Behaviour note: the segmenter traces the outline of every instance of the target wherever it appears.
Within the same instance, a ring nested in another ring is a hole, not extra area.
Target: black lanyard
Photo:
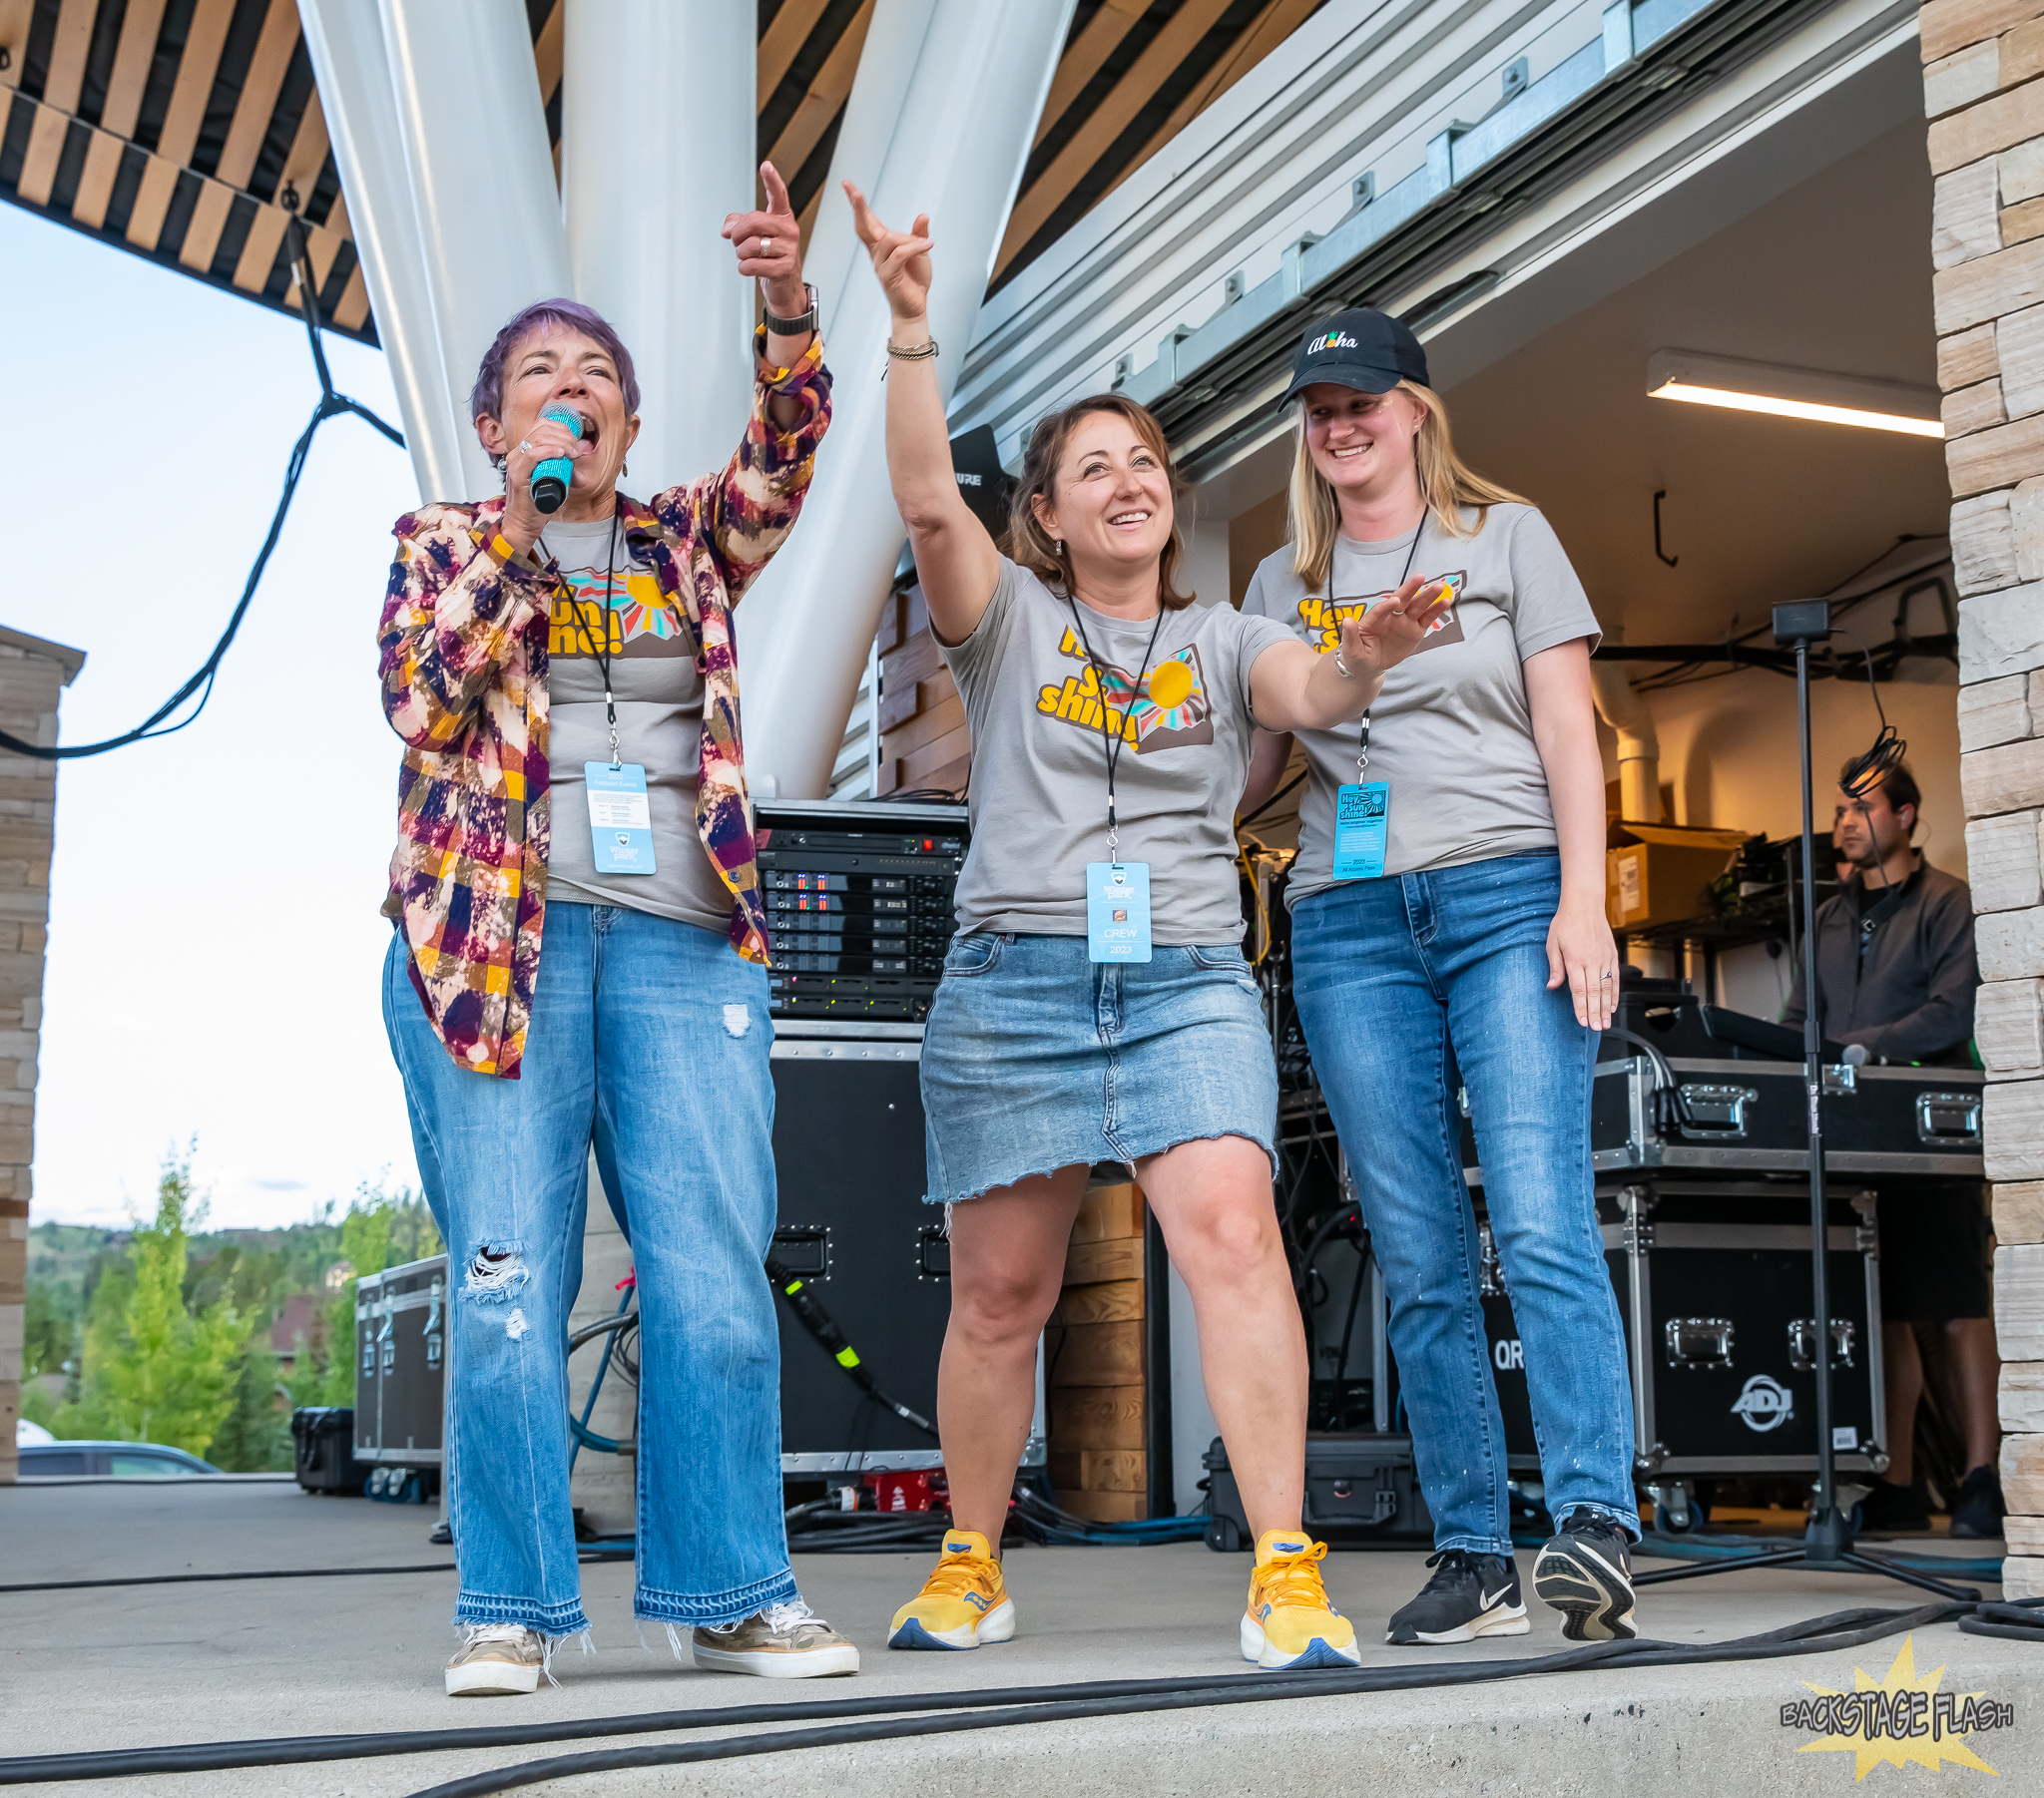
[[[578,626],[590,642],[604,684],[612,768],[620,766],[617,714],[611,680],[611,590],[616,570],[615,559],[618,531],[618,513],[614,511],[607,551],[602,605],[598,614],[599,630],[592,631],[573,588],[560,576],[558,561],[550,550],[546,551],[554,575],[566,592]],[[542,532],[540,547],[545,550]]]
[[[1366,773],[1371,722],[1367,708],[1361,717],[1358,753],[1358,777]],[[1423,534],[1427,513],[1423,510],[1421,519],[1417,525],[1400,578],[1393,591],[1401,589],[1409,574],[1420,538]],[[1338,652],[1340,625],[1337,618],[1335,626]],[[1329,588],[1332,584],[1330,567]]]
[[[1124,709],[1122,730],[1110,732],[1106,673],[1092,650],[1075,597],[1066,594],[1080,639],[1096,677],[1096,686],[1102,707],[1101,725],[1107,763],[1108,835],[1109,863],[1118,862],[1118,837],[1115,800],[1115,775],[1119,754],[1126,737],[1127,724],[1143,686],[1159,633],[1165,608],[1160,601],[1156,622],[1128,702]]]

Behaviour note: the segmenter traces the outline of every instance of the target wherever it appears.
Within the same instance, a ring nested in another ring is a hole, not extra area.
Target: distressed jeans
[[[1548,991],[1545,939],[1560,898],[1559,858],[1552,853],[1497,857],[1435,871],[1344,883],[1301,899],[1293,910],[1294,993],[1315,1069],[1351,1169],[1389,1297],[1388,1334],[1438,1549],[1511,1556],[1506,1447],[1480,1304],[1480,1240],[1459,1156],[1460,1121],[1450,1057],[1466,1088],[1485,1185],[1488,1216],[1521,1339],[1548,1509],[1556,1522],[1581,1507],[1640,1533],[1632,1480],[1633,1416],[1622,1328],[1595,1216],[1588,1118],[1598,1034],[1577,1023],[1568,990]]]
[[[458,1068],[436,1038],[407,976],[403,945],[394,935],[382,981],[385,1025],[402,1079],[423,1189],[449,1250],[451,1299],[446,1471],[460,1588],[456,1623],[522,1623],[554,1638],[585,1630],[569,1486],[567,1327],[580,1286],[589,1149],[634,1255],[639,1316],[636,1614],[678,1625],[729,1623],[795,1594],[781,1512],[777,1320],[763,1263],[776,1218],[766,974],[710,931],[629,909],[551,902],[520,1080],[500,1080]]]

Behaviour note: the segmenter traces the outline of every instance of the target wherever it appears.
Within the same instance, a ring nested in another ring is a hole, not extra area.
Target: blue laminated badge
[[[591,761],[584,764],[595,870],[600,873],[650,875],[657,871],[644,766]]]
[[[1332,875],[1335,880],[1374,879],[1384,875],[1387,831],[1388,784],[1384,782],[1340,784],[1336,796]]]
[[[1088,863],[1086,871],[1089,958],[1093,963],[1147,963],[1152,959],[1149,866],[1145,863]]]

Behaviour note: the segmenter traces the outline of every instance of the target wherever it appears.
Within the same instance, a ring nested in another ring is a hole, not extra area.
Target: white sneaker
[[[699,1666],[774,1678],[796,1678],[857,1673],[860,1663],[858,1649],[798,1599],[776,1603],[738,1622],[721,1626],[697,1626],[693,1633],[694,1658]]]
[[[539,1634],[528,1626],[513,1624],[464,1625],[464,1646],[446,1663],[446,1690],[449,1695],[498,1695],[534,1693],[547,1660],[545,1645]]]

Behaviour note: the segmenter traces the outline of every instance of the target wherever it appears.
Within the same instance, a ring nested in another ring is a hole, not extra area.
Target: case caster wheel
[[[1232,1554],[1240,1551],[1243,1546],[1243,1536],[1239,1527],[1232,1518],[1224,1516],[1212,1518],[1206,1527],[1205,1538],[1207,1546],[1214,1552]]]

